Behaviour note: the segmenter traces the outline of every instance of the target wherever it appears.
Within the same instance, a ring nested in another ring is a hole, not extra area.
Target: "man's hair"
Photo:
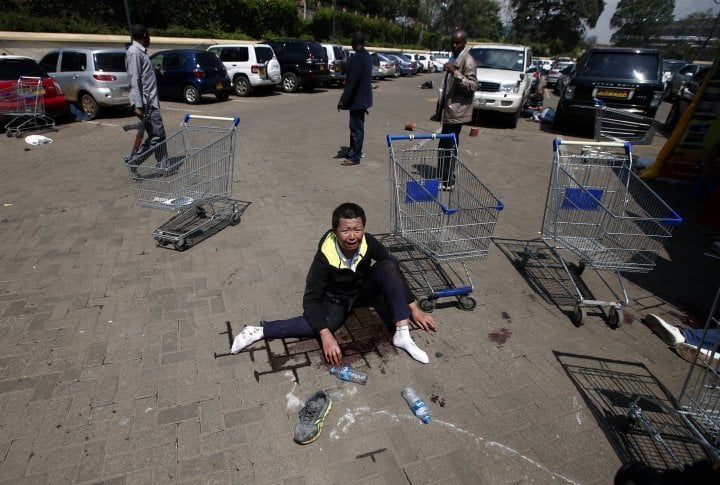
[[[365,37],[364,32],[360,31],[358,31],[353,34],[352,39],[352,44],[355,45],[364,46],[365,44]]]
[[[457,29],[455,30],[454,30],[451,36],[451,39],[454,39],[457,35],[457,37],[461,37],[463,40],[467,40],[467,33],[465,30],[461,29]]]
[[[141,40],[145,35],[148,31],[147,27],[141,24],[134,24],[131,28],[131,33],[133,40]]]
[[[366,216],[364,210],[358,204],[346,202],[340,205],[333,211],[332,218],[332,226],[333,230],[337,229],[339,225],[340,219],[348,219],[361,218],[364,227],[366,223]]]

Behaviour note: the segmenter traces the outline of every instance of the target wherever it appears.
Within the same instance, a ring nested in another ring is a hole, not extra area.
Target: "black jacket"
[[[343,109],[352,110],[365,110],[371,107],[373,102],[372,95],[372,58],[365,48],[360,48],[351,56],[347,71],[344,89],[340,99]]]
[[[316,333],[321,329],[327,327],[324,317],[327,311],[322,306],[329,304],[343,305],[347,312],[353,301],[358,295],[373,262],[392,258],[385,247],[373,236],[366,233],[359,250],[359,260],[355,272],[348,268],[337,254],[335,234],[330,230],[322,237],[307,276],[303,304],[305,318]]]

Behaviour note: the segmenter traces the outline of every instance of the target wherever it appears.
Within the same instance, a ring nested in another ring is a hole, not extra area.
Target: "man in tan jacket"
[[[439,143],[438,176],[443,190],[453,190],[455,181],[454,168],[454,160],[457,156],[457,146],[459,142],[459,135],[463,124],[472,120],[474,91],[479,87],[476,74],[476,62],[470,54],[467,45],[467,33],[463,30],[455,30],[452,35],[452,55],[449,60],[444,66],[445,74],[443,85],[443,94],[440,104],[439,111],[443,134],[455,134],[455,141],[448,139],[441,139]]]

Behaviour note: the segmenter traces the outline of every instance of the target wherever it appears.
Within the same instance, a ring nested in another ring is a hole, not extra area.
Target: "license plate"
[[[320,66],[320,71],[324,71],[325,70],[325,66],[326,65],[322,64]]]
[[[259,76],[263,77],[267,74],[266,73],[265,67],[260,67],[259,70]]]
[[[223,88],[223,83],[221,82],[217,82],[216,85],[216,90],[222,90]]]
[[[122,91],[122,96],[125,97],[129,96],[129,89],[127,88],[123,88]]]
[[[629,95],[630,91],[622,89],[599,88],[597,91],[596,96],[614,98],[618,98],[627,99]]]

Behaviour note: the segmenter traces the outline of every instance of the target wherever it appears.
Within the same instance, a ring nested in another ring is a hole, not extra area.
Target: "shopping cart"
[[[133,153],[125,162],[130,172],[135,201],[138,206],[178,212],[176,216],[153,232],[154,237],[160,245],[174,244],[176,249],[183,250],[188,247],[189,240],[207,237],[207,233],[221,221],[236,226],[249,203],[231,199],[234,163],[234,135],[239,122],[239,118],[229,118],[188,115],[184,117],[179,131],[161,143],[142,153]],[[190,120],[201,120],[204,124],[193,124]],[[229,122],[231,126],[218,126],[218,122],[222,124]]]
[[[439,148],[439,140],[448,139],[456,146],[455,134],[394,135],[388,134],[387,138],[390,160],[390,178],[392,232],[427,255],[434,262],[448,268],[449,284],[439,288],[432,283],[438,280],[425,275],[420,262],[416,260],[417,266],[413,272],[423,275],[428,293],[419,299],[419,306],[426,311],[433,311],[439,298],[452,297],[457,298],[461,307],[467,311],[476,307],[476,301],[470,294],[473,290],[472,280],[465,261],[484,258],[487,254],[499,212],[504,206],[455,154],[456,150]],[[436,167],[440,156],[447,157],[454,168],[455,181],[453,190],[442,190]],[[409,141],[409,145],[399,150],[395,145]]]
[[[700,445],[713,461],[720,461],[720,341],[718,337],[720,330],[720,289],[719,289],[703,330],[695,348],[694,356],[691,360],[690,367],[678,399],[672,408],[646,396],[638,396],[629,407],[629,417],[638,424],[658,443],[662,446],[678,467],[685,465],[680,458],[686,448],[682,441],[679,448],[676,442],[679,433],[665,422],[658,419],[661,414],[677,416],[691,434],[691,439]],[[685,343],[679,344],[688,348]]]
[[[628,110],[608,107],[603,101],[595,99],[595,141],[608,142],[622,142],[626,141],[631,142],[636,145],[647,145],[651,144],[656,130],[657,125],[654,119]]]
[[[614,329],[623,322],[622,308],[629,301],[620,272],[648,272],[654,268],[657,254],[671,236],[673,227],[681,222],[681,217],[667,205],[641,180],[632,171],[631,143],[574,142],[557,139],[553,143],[554,156],[541,231],[541,236],[547,247],[561,263],[576,296],[576,302],[572,314],[572,322],[579,327],[585,323],[587,306],[609,307],[609,323]],[[580,276],[587,266],[592,267],[614,296],[615,301],[604,301],[585,298],[559,250],[568,250],[580,259],[575,274]],[[524,269],[531,258],[548,269],[540,252],[544,248],[532,249],[528,243],[518,263],[519,269]],[[602,275],[599,270],[616,272],[623,300]],[[563,281],[558,281],[568,293],[573,293]]]
[[[45,114],[44,91],[41,78],[37,77],[19,77],[18,82],[11,86],[0,90],[0,117],[11,118],[5,126],[7,137],[15,136],[21,138],[25,132],[45,128],[55,130],[55,121]]]

